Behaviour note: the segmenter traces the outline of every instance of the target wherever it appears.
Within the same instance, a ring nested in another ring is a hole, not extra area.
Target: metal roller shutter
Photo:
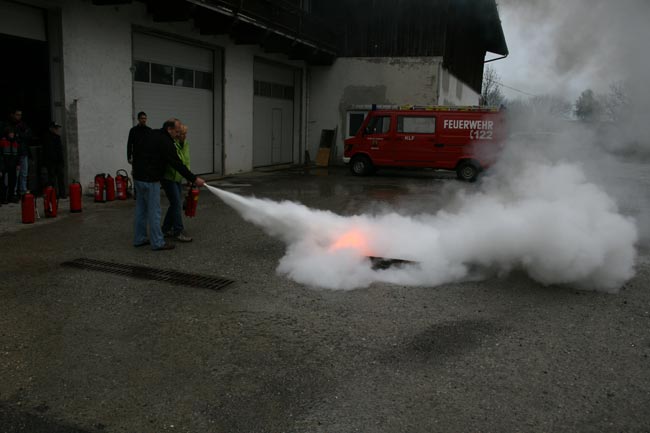
[[[153,128],[160,128],[165,120],[175,116],[188,126],[188,139],[190,143],[191,159],[191,168],[194,173],[203,174],[219,172],[220,155],[215,144],[215,107],[214,86],[216,82],[214,72],[214,51],[208,49],[140,33],[134,33],[133,40],[134,75],[134,115],[140,111],[146,112],[148,117],[148,125]]]

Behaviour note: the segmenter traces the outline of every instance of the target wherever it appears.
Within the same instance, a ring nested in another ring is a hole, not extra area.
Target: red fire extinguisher
[[[74,180],[73,180],[69,187],[70,212],[77,213],[82,211],[82,187],[80,183]]]
[[[198,203],[199,193],[199,189],[196,185],[192,184],[188,191],[186,198],[185,209],[185,215],[189,217],[193,217],[196,215],[196,211]]]
[[[126,200],[127,196],[128,187],[129,179],[128,175],[126,171],[121,169],[116,172],[115,182],[116,186],[116,198],[119,200]]]
[[[105,179],[106,191],[106,201],[114,201],[115,199],[115,185],[114,178],[109,174],[108,173]]]
[[[94,201],[103,203],[105,200],[104,194],[105,190],[105,174],[102,173],[95,176],[95,182]]]
[[[27,224],[34,223],[35,221],[36,206],[35,199],[34,195],[27,191],[22,197],[21,207],[22,215],[22,223]]]
[[[46,186],[43,191],[43,196],[45,216],[48,217],[56,217],[58,208],[58,204],[55,189],[51,186]]]

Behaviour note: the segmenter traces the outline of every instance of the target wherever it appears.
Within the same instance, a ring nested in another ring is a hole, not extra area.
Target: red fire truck
[[[343,161],[349,164],[353,175],[370,175],[379,167],[423,167],[456,171],[458,179],[469,181],[474,181],[480,172],[493,163],[506,135],[504,113],[495,108],[479,107],[452,107],[431,106],[406,109],[379,109],[370,111],[355,136],[345,140]]]

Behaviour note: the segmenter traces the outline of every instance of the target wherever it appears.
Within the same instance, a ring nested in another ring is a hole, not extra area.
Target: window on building
[[[369,134],[384,134],[388,132],[390,128],[390,116],[376,116],[378,117],[373,117],[367,127],[366,132]]]
[[[366,116],[367,112],[363,111],[349,111],[347,117],[347,137],[351,137],[356,135],[360,128]]]
[[[173,83],[173,66],[151,63],[151,82],[159,84],[172,85]]]
[[[195,71],[195,87],[203,89],[212,90],[213,88],[213,74],[209,72]]]
[[[282,99],[294,100],[294,88],[290,86],[258,80],[254,80],[254,95],[259,96]]]
[[[414,134],[427,134],[435,133],[435,126],[436,118],[431,116],[398,116],[397,125],[397,133]]]
[[[150,82],[150,65],[148,62],[140,61],[135,60],[133,65],[134,67],[134,81],[145,82]]]
[[[194,87],[194,70],[176,67],[174,70],[174,86],[187,87],[191,88]]]

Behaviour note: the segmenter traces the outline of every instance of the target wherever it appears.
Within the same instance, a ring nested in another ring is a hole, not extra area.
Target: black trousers
[[[67,195],[67,191],[65,187],[64,180],[64,174],[63,165],[59,164],[47,164],[46,168],[48,175],[47,181],[47,185],[50,185],[54,187],[58,198],[65,198]]]

